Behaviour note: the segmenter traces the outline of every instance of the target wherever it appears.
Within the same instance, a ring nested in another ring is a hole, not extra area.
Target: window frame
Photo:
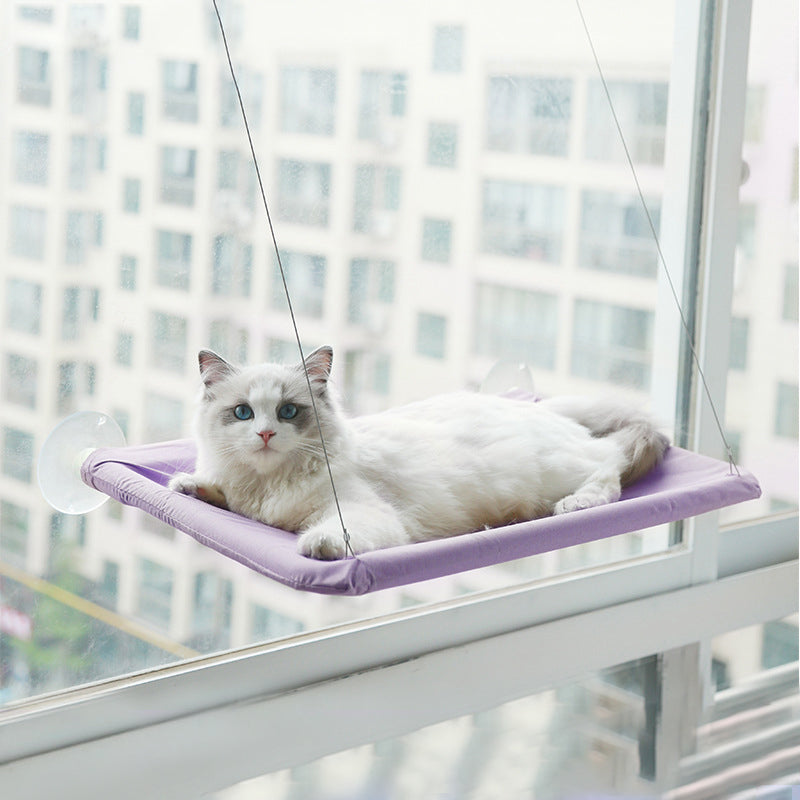
[[[494,705],[623,661],[707,640],[720,633],[797,611],[797,513],[720,529],[716,512],[685,522],[681,541],[661,553],[369,619],[44,696],[0,710],[0,782],[15,796],[52,793],[57,786],[64,796],[104,793],[118,797],[175,797],[221,789],[240,780]],[[662,207],[663,251],[668,263],[681,269],[672,275],[678,297],[687,297],[697,282],[696,263],[704,278],[698,307],[697,354],[719,412],[724,412],[744,113],[751,0],[677,0],[673,70],[665,169],[677,178]],[[721,456],[719,434],[705,398],[676,370],[655,370],[653,385],[662,418],[691,421],[689,444],[701,452]],[[673,365],[685,360],[685,345],[672,294],[660,272],[653,362]],[[700,122],[708,96],[713,96],[708,141]],[[715,52],[711,82],[703,78],[710,46]],[[702,240],[699,213],[705,208]]]

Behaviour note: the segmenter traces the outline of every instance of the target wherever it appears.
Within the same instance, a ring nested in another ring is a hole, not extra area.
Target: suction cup
[[[533,394],[534,385],[530,370],[526,364],[517,362],[505,361],[499,361],[489,371],[480,386],[480,392],[487,394],[502,394],[517,391]]]
[[[97,508],[108,499],[106,495],[85,484],[81,477],[81,467],[88,456],[99,447],[124,447],[125,441],[123,433],[112,417],[99,412],[77,412],[66,418],[53,429],[45,441],[40,451],[37,470],[38,482],[45,500],[56,510],[69,514],[84,514]]]

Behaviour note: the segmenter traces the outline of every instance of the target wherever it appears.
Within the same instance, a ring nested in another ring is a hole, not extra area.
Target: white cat
[[[618,499],[622,487],[642,476],[658,462],[669,443],[646,416],[618,404],[575,398],[557,398],[534,402],[470,393],[444,395],[372,415],[347,419],[340,410],[328,382],[332,360],[332,348],[322,346],[308,356],[303,364],[236,367],[206,349],[198,354],[204,389],[195,420],[197,459],[195,474],[178,473],[169,487],[274,526],[297,532],[299,553],[321,559],[336,559],[346,555],[345,542],[320,439],[321,429],[345,526],[355,553],[437,538],[608,503]],[[310,381],[320,422],[315,417],[308,388]]]

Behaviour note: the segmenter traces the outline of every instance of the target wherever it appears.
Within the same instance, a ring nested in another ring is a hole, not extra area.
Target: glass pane
[[[85,535],[61,534],[55,558],[51,514],[35,484],[36,454],[55,423],[73,411],[96,409],[113,412],[132,445],[189,436],[198,381],[196,352],[209,346],[231,361],[297,360],[291,324],[245,132],[213,16],[204,4],[98,2],[90,13],[69,17],[70,4],[54,4],[46,22],[10,13],[2,34],[9,47],[9,79],[0,85],[0,115],[7,123],[5,184],[0,188],[0,501],[3,505],[0,606],[13,609],[20,626],[3,634],[2,698],[15,698],[164,663],[192,654],[312,630],[409,606],[666,550],[669,537],[654,529],[359,599],[306,596],[257,575],[130,507],[108,504],[85,517]],[[649,402],[657,287],[650,241],[598,87],[593,59],[574,8],[539,0],[484,15],[475,4],[428,2],[383,4],[368,26],[350,24],[358,4],[313,2],[315,26],[305,4],[225,3],[223,13],[304,349],[331,342],[336,350],[334,378],[348,413],[376,411],[438,392],[477,388],[497,361],[528,362],[538,394],[609,393]],[[602,1],[583,3],[655,218],[672,184],[662,168],[673,39],[672,2],[621,0],[611,25]],[[181,29],[181,51],[158,33]],[[769,91],[755,105],[772,108]]]
[[[798,8],[790,0],[756,0],[753,4],[743,156],[745,171],[740,193],[739,231],[736,256],[730,362],[726,421],[737,462],[755,474],[764,490],[762,498],[723,511],[722,521],[730,522],[798,509],[798,194],[797,190],[798,116],[797,72]]]

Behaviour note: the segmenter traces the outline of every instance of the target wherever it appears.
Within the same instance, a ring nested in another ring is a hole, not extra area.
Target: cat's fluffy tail
[[[565,396],[540,401],[552,411],[572,419],[590,430],[594,437],[614,436],[628,460],[621,472],[621,482],[623,486],[633,483],[651,470],[660,460],[669,445],[669,439],[658,430],[654,421],[648,414],[634,407],[615,400]]]

